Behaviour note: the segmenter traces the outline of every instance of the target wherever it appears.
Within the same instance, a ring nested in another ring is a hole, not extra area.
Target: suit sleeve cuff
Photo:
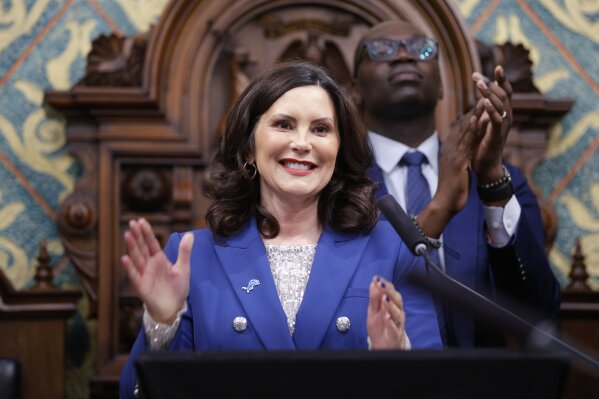
[[[177,314],[174,322],[170,325],[157,322],[151,317],[144,303],[144,311],[142,319],[148,346],[151,351],[163,350],[167,348],[172,341],[179,326],[182,315],[188,310],[187,301],[185,301],[183,306]]]
[[[487,227],[487,232],[490,239],[489,245],[500,248],[506,246],[516,231],[521,214],[521,207],[515,195],[513,195],[505,206],[506,207],[483,206],[484,214]]]

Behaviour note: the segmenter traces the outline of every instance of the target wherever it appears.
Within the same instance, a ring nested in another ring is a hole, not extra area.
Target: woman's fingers
[[[162,250],[158,241],[149,222],[143,218],[139,220],[140,229],[142,234],[144,243],[148,249],[149,255],[152,256],[162,251]]]
[[[384,306],[387,311],[389,315],[389,319],[394,330],[396,329],[400,332],[403,331],[405,324],[405,314],[400,306],[399,306],[394,302],[391,299],[388,295],[384,295]]]
[[[369,311],[373,314],[380,310],[380,299],[382,296],[382,292],[380,284],[380,277],[374,275],[369,288]]]
[[[389,314],[391,319],[395,325],[399,328],[403,325],[404,318],[403,313],[403,299],[398,291],[394,287],[391,283],[380,277],[380,286],[384,293],[382,297],[383,301],[383,305]]]
[[[142,273],[148,260],[142,253],[139,248],[138,243],[133,234],[130,230],[125,232],[124,237],[125,242],[127,247],[127,251],[134,267],[135,267],[140,274]]]
[[[132,234],[135,239],[138,249],[140,253],[146,260],[150,258],[150,252],[148,248],[143,234],[141,225],[139,220],[130,220],[129,225],[129,230]]]
[[[403,300],[399,292],[396,291],[392,283],[379,276],[374,276],[370,285],[370,299],[368,313],[368,322],[367,324],[369,336],[375,349],[401,349],[406,347],[405,323],[406,319],[403,309]]]
[[[185,271],[189,270],[191,252],[193,245],[194,241],[194,237],[193,233],[185,233],[179,245],[179,249],[176,266],[174,267],[181,268]]]
[[[142,282],[142,277],[140,272],[135,266],[130,257],[126,255],[121,257],[121,263],[123,267],[127,273],[128,277],[136,291],[137,292],[141,286]]]

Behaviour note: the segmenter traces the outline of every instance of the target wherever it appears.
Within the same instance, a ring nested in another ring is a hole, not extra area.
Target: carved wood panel
[[[78,290],[60,290],[52,284],[51,271],[45,245],[42,245],[34,286],[29,290],[17,291],[0,269],[0,357],[12,357],[18,359],[21,369],[21,394],[23,399],[45,398],[52,399],[64,399],[65,387],[65,350],[66,320],[76,312],[76,303],[82,293]]]

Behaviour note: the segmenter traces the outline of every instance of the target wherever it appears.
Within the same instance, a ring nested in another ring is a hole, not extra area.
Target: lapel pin
[[[244,290],[249,294],[256,286],[260,285],[260,281],[257,279],[251,279],[248,284],[247,287],[240,287]]]

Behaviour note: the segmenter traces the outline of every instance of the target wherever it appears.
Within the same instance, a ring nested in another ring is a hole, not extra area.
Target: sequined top
[[[280,301],[287,318],[288,327],[291,335],[293,335],[295,325],[296,315],[300,306],[306,287],[312,265],[317,244],[311,244],[288,246],[268,244],[265,245],[272,274]]]

